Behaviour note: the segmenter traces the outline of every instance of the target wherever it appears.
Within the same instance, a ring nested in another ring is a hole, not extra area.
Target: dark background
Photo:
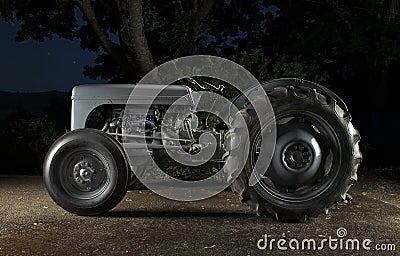
[[[152,67],[174,58],[195,54],[205,54],[221,56],[237,62],[249,70],[261,81],[282,77],[297,77],[314,81],[329,87],[345,100],[352,114],[354,125],[359,129],[362,136],[363,168],[398,168],[400,162],[399,109],[400,33],[400,0],[339,1],[325,0],[318,1],[304,0],[239,1],[187,0],[165,1],[116,1],[119,5],[105,1],[89,1],[100,31],[93,29],[93,21],[88,16],[90,9],[84,5],[85,1],[18,1],[6,0],[0,2],[0,49],[1,53],[0,66],[0,153],[1,171],[17,173],[33,172],[40,173],[42,159],[52,141],[69,128],[70,104],[70,91],[74,85],[83,83],[136,82]],[[146,43],[133,41],[143,31]],[[132,14],[126,11],[131,3],[137,4]],[[140,10],[141,20],[137,21],[129,19],[138,15],[135,11]],[[124,29],[129,20],[135,25],[130,30]],[[98,35],[105,33],[107,40],[102,40]]]

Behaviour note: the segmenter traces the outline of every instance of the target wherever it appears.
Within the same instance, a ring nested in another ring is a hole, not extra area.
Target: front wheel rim
[[[107,188],[110,182],[110,166],[106,159],[96,150],[92,148],[79,148],[81,149],[71,150],[60,164],[61,168],[59,179],[61,185],[66,194],[74,198],[82,200],[86,200],[95,198],[102,194]]]

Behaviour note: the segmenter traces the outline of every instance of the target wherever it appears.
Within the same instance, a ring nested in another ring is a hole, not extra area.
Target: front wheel
[[[250,104],[240,111],[246,121],[250,139],[250,151],[244,169],[237,179],[232,183],[232,190],[240,195],[243,202],[251,206],[260,215],[268,215],[280,220],[293,220],[304,221],[309,217],[315,217],[322,213],[326,213],[330,206],[349,197],[347,193],[350,187],[357,179],[357,168],[362,159],[358,144],[361,137],[350,121],[350,116],[338,106],[334,100],[330,99],[310,88],[289,86],[276,88],[268,94],[275,113],[277,136],[275,151],[270,165],[261,180],[253,186],[249,186],[248,181],[259,155],[261,144],[262,132],[269,129],[261,129],[258,119]],[[233,161],[242,158],[244,146],[239,143],[236,148],[232,148],[231,140],[240,140],[242,127],[236,127],[229,131],[225,143],[230,150],[226,155],[225,162]]]
[[[129,177],[127,163],[125,159],[123,150],[113,138],[100,131],[92,129],[81,129],[67,133],[59,138],[51,147],[45,159],[43,172],[45,184],[49,194],[57,204],[69,212],[81,215],[96,215],[104,213],[108,211],[118,204],[125,194]]]

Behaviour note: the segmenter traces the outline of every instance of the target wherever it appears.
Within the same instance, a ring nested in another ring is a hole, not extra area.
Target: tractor
[[[344,101],[328,88],[306,80],[287,78],[270,81],[260,84],[273,108],[276,133],[274,151],[268,156],[271,160],[264,174],[253,185],[249,182],[256,160],[267,157],[260,153],[261,136],[264,132],[252,105],[243,93],[231,99],[233,107],[226,107],[219,113],[231,122],[226,124],[217,116],[217,124],[210,122],[210,115],[198,114],[193,110],[195,92],[204,91],[224,95],[224,86],[190,77],[185,84],[157,85],[111,84],[97,85],[80,85],[72,88],[72,101],[71,130],[54,142],[45,158],[43,172],[45,184],[49,194],[56,203],[69,212],[80,215],[89,216],[101,215],[111,210],[121,201],[128,189],[145,176],[149,165],[148,157],[141,157],[141,152],[145,152],[160,166],[178,164],[166,153],[178,147],[186,154],[194,155],[208,147],[199,140],[205,132],[213,137],[213,152],[206,164],[220,168],[227,173],[240,162],[243,166],[233,178],[228,174],[220,176],[226,178],[233,192],[258,215],[270,217],[280,221],[305,221],[310,217],[326,214],[331,206],[340,202],[352,200],[347,190],[357,181],[357,169],[363,158],[359,150],[360,134],[353,126],[350,114]],[[165,117],[172,104],[186,110],[187,116],[177,116],[174,122]],[[139,99],[152,95],[153,91],[160,91],[148,108],[143,108]],[[132,90],[140,85],[133,100],[129,100]],[[248,138],[241,133],[245,128],[248,132]],[[127,148],[135,150],[127,153]],[[235,120],[239,117],[244,121]]]

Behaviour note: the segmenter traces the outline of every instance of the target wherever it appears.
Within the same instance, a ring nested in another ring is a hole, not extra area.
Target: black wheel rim
[[[80,149],[71,150],[63,159],[60,165],[61,167],[59,178],[60,183],[64,191],[70,196],[77,199],[92,199],[97,197],[105,191],[110,182],[110,168],[109,164],[106,160],[97,150],[90,148],[78,148]]]
[[[260,195],[272,196],[280,200],[290,202],[305,202],[317,197],[324,193],[332,184],[335,180],[339,172],[342,159],[341,147],[339,137],[336,131],[331,124],[327,122],[325,118],[315,113],[302,110],[289,112],[276,116],[277,134],[277,143],[272,161],[268,169],[256,187],[261,192]],[[262,129],[259,129],[254,138],[250,151],[250,160],[251,166],[255,166],[260,150]]]

